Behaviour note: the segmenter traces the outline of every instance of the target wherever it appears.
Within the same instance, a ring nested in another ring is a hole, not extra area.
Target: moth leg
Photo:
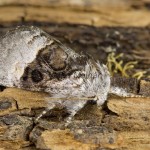
[[[48,107],[43,111],[35,118],[35,122],[38,122],[41,117],[42,117],[56,106],[57,105],[53,104],[52,105]]]
[[[70,114],[69,115],[65,120],[66,124],[65,122],[65,126],[68,126],[72,121],[74,117],[77,113],[78,112],[84,107],[87,102],[88,101],[86,101],[80,100],[82,101],[77,101],[71,102],[73,101],[67,101],[65,105],[67,109]]]
[[[78,111],[73,111],[75,112],[71,112],[69,116],[65,119],[65,126],[67,127],[72,121],[74,117]]]

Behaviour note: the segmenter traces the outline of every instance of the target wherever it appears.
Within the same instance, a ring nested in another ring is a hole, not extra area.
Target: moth
[[[79,54],[70,48],[65,46],[61,42],[37,27],[31,26],[22,26],[9,31],[5,35],[1,37],[0,42],[0,85],[8,87],[15,87],[33,91],[40,91],[47,92],[53,100],[47,100],[47,109],[43,113],[39,115],[36,119],[37,120],[44,114],[48,111],[59,105],[66,107],[70,115],[67,119],[67,122],[70,122],[71,120],[80,109],[83,108],[89,99],[94,100],[99,106],[103,104],[107,99],[108,93],[114,93],[118,95],[125,96],[131,95],[124,90],[117,87],[111,87],[111,77],[108,70],[106,66],[98,61],[96,61],[88,55],[83,54]]]

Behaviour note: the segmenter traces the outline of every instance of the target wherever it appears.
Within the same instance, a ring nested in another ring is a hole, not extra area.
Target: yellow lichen
[[[148,72],[145,71],[139,71],[141,72],[137,72],[131,76],[134,78],[140,79]]]
[[[117,73],[120,73],[122,76],[127,77],[133,77],[139,79],[143,77],[146,73],[146,71],[143,71],[137,72],[133,74],[129,75],[129,69],[130,71],[135,68],[135,65],[139,62],[135,61],[131,61],[126,63],[123,62],[122,58],[124,54],[122,53],[121,53],[117,55],[113,52],[109,54],[107,58],[107,65],[108,69],[110,72],[112,76]]]

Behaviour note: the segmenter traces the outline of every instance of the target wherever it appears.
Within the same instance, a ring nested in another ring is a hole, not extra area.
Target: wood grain
[[[115,77],[112,84],[124,88],[133,93],[144,95],[146,98],[126,98],[109,95],[107,102],[102,107],[98,107],[93,103],[88,103],[75,117],[69,126],[66,127],[64,121],[68,114],[64,108],[58,108],[54,109],[41,118],[38,123],[34,122],[35,117],[43,111],[47,106],[45,99],[50,96],[45,93],[33,92],[12,88],[1,89],[0,96],[0,150],[24,150],[49,149],[56,150],[81,149],[94,150],[98,149],[113,150],[150,150],[150,144],[150,83],[149,78],[145,79],[150,73],[149,67],[150,65],[150,27],[150,0],[144,0],[137,1],[133,0],[87,0],[89,1],[81,0],[48,0],[19,0],[0,0],[0,37],[10,29],[14,28],[19,25],[36,25],[57,38],[66,45],[79,52],[83,51],[88,53],[96,59],[100,60],[105,63],[110,50],[115,50],[116,54],[124,53],[124,57],[122,59],[125,63],[129,61],[138,61],[138,63],[132,71],[128,72],[129,74],[133,72],[148,71],[141,81],[131,78]]]

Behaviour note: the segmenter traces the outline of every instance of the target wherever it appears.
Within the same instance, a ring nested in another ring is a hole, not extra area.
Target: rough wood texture
[[[6,143],[12,144],[14,148],[18,149],[29,146],[33,142],[37,148],[44,149],[55,149],[53,150],[62,149],[82,149],[83,147],[88,150],[99,148],[118,149],[139,149],[141,148],[145,150],[150,148],[149,133],[150,125],[149,127],[150,105],[150,98],[125,98],[110,96],[107,102],[103,108],[99,108],[94,104],[90,103],[78,113],[72,123],[66,128],[63,120],[67,116],[67,112],[61,108],[54,109],[53,111],[45,116],[45,118],[41,119],[38,124],[33,124],[33,118],[42,111],[45,106],[46,108],[45,97],[47,94],[43,93],[39,93],[10,88],[6,89],[0,93],[0,102],[1,106],[0,119],[0,141],[4,149],[7,149],[8,144]],[[147,88],[150,88],[149,82],[143,81],[147,84],[146,88],[141,84],[139,88],[143,90],[143,92],[145,88],[145,96],[146,95],[150,96],[148,91],[146,89]],[[128,82],[132,82],[132,79],[128,80]],[[138,144],[138,147],[134,146]]]
[[[66,128],[64,121],[68,114],[64,108],[57,108],[48,113],[35,124],[33,119],[46,108],[46,104],[45,97],[49,96],[44,93],[33,92],[16,89],[0,87],[0,115],[0,150],[30,150],[43,149],[62,150],[67,149],[108,150],[114,149],[117,150],[150,150],[150,98],[124,98],[110,95],[107,102],[99,109],[96,104],[91,103],[87,104],[75,117],[72,123]],[[18,25],[35,25],[40,27],[57,38],[64,43],[79,52],[83,51],[87,52],[95,58],[100,60],[105,63],[109,53],[113,51],[117,54],[124,53],[123,62],[134,61],[139,61],[134,70],[128,71],[129,75],[133,72],[145,70],[147,72],[143,78],[149,77],[150,71],[150,43],[150,30],[149,26],[150,22],[150,0],[142,0],[138,1],[134,0],[90,0],[86,1],[82,0],[57,0],[53,1],[42,0],[44,1],[36,0],[0,0],[0,35],[4,34],[8,29],[16,27]],[[131,78],[115,77],[112,84],[125,88],[130,92],[137,94],[141,94],[150,97],[150,82],[148,78],[139,81]],[[73,23],[72,25],[67,23]]]
[[[134,0],[112,0],[114,1],[105,0],[99,1],[101,0],[87,0],[89,1],[81,0],[77,0],[79,1],[73,0],[62,0],[64,1],[58,0],[52,1],[42,0],[44,1],[36,0],[31,0],[27,1],[23,0],[18,1],[16,0],[1,0],[0,3],[1,8],[0,11],[0,21],[5,23],[10,21],[14,22],[19,21],[38,21],[47,22],[47,21],[60,23],[64,22],[69,23],[80,24],[84,24],[98,26],[148,26],[150,23],[150,16],[149,18],[150,13],[149,9],[150,4],[149,0],[142,0],[138,1]],[[9,14],[14,14],[12,15]]]

